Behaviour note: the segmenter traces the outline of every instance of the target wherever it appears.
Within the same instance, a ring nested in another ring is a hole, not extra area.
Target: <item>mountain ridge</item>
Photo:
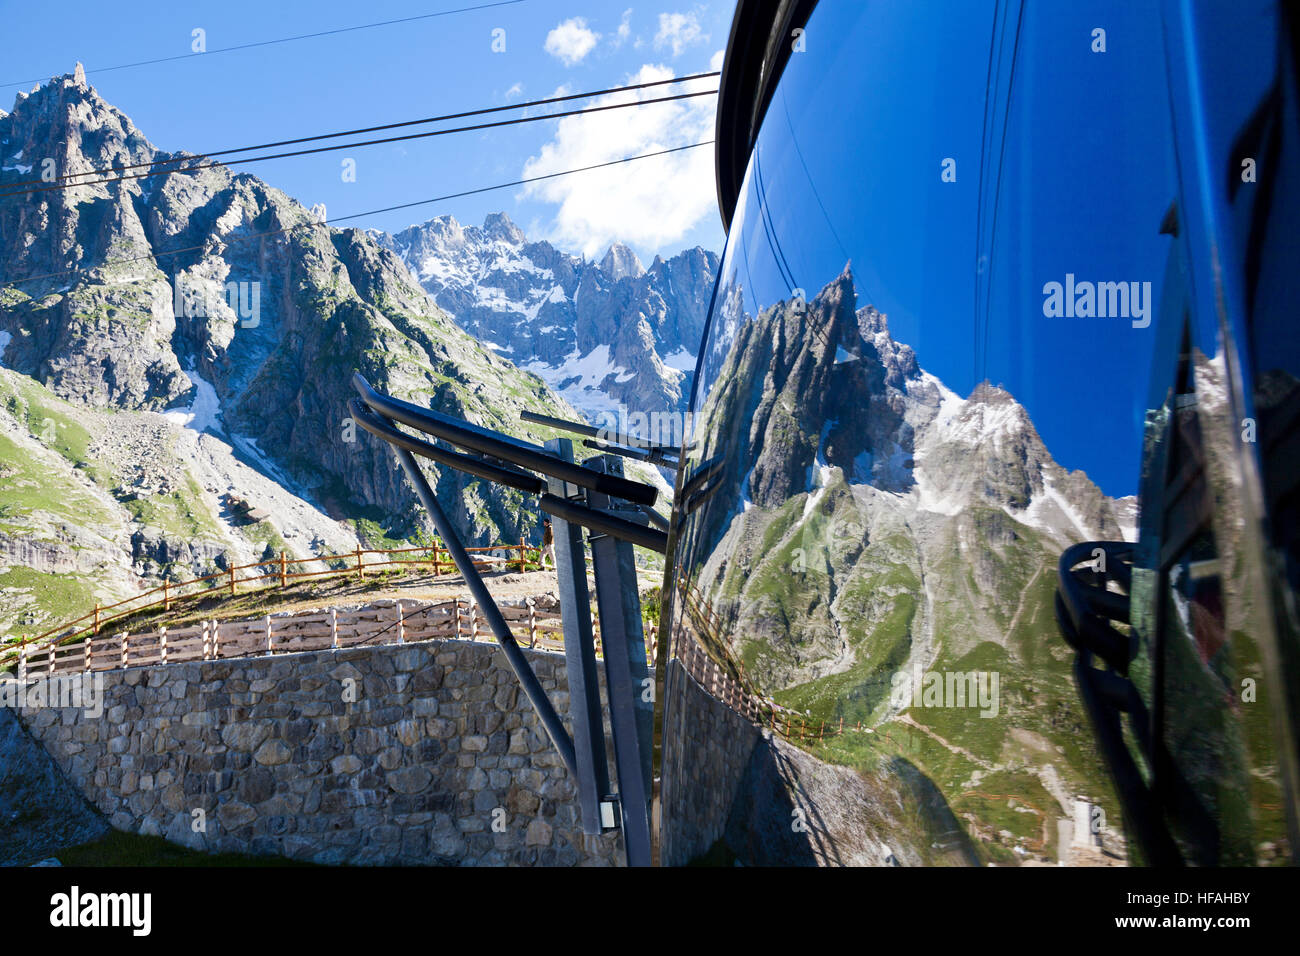
[[[350,549],[360,541],[399,542],[428,523],[390,448],[356,428],[347,413],[351,372],[359,369],[376,389],[536,442],[557,433],[519,420],[524,409],[575,420],[580,414],[538,378],[476,340],[420,288],[398,257],[359,229],[331,229],[294,199],[255,176],[218,167],[44,190],[0,202],[0,464],[13,473],[0,491],[0,629],[35,631],[70,608],[129,593],[145,582],[188,577],[283,550],[296,557]],[[16,100],[14,110],[0,117],[0,188],[31,179],[49,157],[60,175],[81,176],[95,169],[172,160],[189,154],[161,150],[77,74],[61,76]],[[540,536],[540,517],[515,490],[492,487],[449,469],[428,468],[431,483],[467,544]],[[103,553],[80,583],[61,578],[54,569],[74,562],[79,530]],[[272,518],[250,524],[226,504],[228,494],[266,507]],[[61,505],[58,495],[84,502],[81,513]],[[21,563],[39,557],[47,573]],[[657,473],[635,474],[665,487]]]
[[[647,270],[628,246],[614,242],[599,262],[562,252],[546,241],[530,241],[506,213],[488,214],[482,227],[462,224],[447,214],[391,234],[370,230],[375,240],[398,255],[425,290],[471,334],[541,378],[590,419],[617,412],[684,412],[719,259],[698,245],[665,259],[657,255]]]
[[[680,540],[682,581],[716,616],[710,629],[695,635],[764,694],[812,720],[901,734],[900,722],[921,728],[907,739],[924,754],[925,771],[977,832],[1004,835],[1021,849],[1056,831],[1036,815],[1008,815],[990,832],[991,811],[975,800],[956,806],[987,775],[997,774],[999,790],[1068,820],[1073,798],[1101,773],[1098,758],[1077,743],[1086,724],[1053,616],[1055,569],[1062,550],[1078,541],[1132,537],[1133,502],[1108,498],[1082,471],[1068,471],[1053,459],[1026,408],[1007,390],[982,381],[964,398],[927,370],[911,347],[893,340],[885,314],[859,300],[848,268],[808,301],[781,301],[748,315],[740,287],[718,290],[724,309],[715,320],[731,339],[713,342],[706,360],[713,369],[701,404],[691,465],[723,457],[722,490],[703,505]],[[1000,720],[984,721],[967,710],[900,705],[890,698],[893,676],[915,672],[992,672],[1001,675]],[[834,757],[862,770],[880,758],[879,736],[847,738]],[[961,756],[963,746],[986,761],[982,767]]]

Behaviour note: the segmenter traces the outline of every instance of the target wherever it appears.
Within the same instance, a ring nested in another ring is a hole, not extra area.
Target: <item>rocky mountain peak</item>
[[[493,350],[538,375],[591,418],[623,408],[648,413],[683,410],[717,270],[717,256],[699,247],[657,261],[648,273],[628,246],[615,242],[599,264],[558,250],[547,241],[530,241],[505,213],[489,214],[482,227],[461,228],[447,216],[391,235],[371,231],[372,238],[398,255],[428,293],[465,329],[487,343]]]
[[[453,241],[459,243],[464,241],[464,228],[453,215],[446,214],[430,220],[424,224],[426,231],[434,235],[444,236]],[[419,226],[413,226],[409,229],[419,229]]]
[[[220,505],[220,492],[231,491],[269,503],[294,498],[270,519],[293,553],[311,553],[318,539],[337,549],[357,540],[337,519],[371,518],[390,522],[396,534],[407,534],[421,512],[384,446],[348,431],[349,376],[359,368],[375,387],[517,434],[522,408],[575,416],[542,382],[475,342],[429,299],[399,258],[362,230],[339,230],[320,225],[302,205],[253,176],[214,168],[0,199],[0,276],[17,284],[0,291],[0,334],[5,376],[76,415],[120,415],[123,431],[162,431],[98,458],[105,486],[94,490],[130,538],[138,531],[151,541],[159,530],[245,562],[263,553]],[[39,176],[43,160],[52,158],[60,175],[178,155],[161,152],[74,73],[47,83],[0,120],[0,187]],[[437,489],[469,541],[516,537],[537,522],[498,493],[444,471]],[[168,472],[167,488],[132,497],[118,494],[130,469]],[[447,216],[418,230],[430,242],[466,241],[459,223]],[[490,217],[484,229],[517,244],[524,237],[507,217]],[[174,560],[159,553],[138,566],[150,578]],[[0,431],[24,426],[0,408]]]
[[[829,282],[802,310],[798,302],[783,302],[737,323],[737,333],[715,383],[701,417],[703,421],[745,422],[747,435],[763,435],[761,454],[750,458],[740,442],[729,453],[741,455],[733,474],[750,476],[740,496],[756,505],[774,506],[802,488],[813,492],[826,468],[841,470],[845,481],[905,497],[922,513],[954,516],[970,508],[992,508],[1061,540],[1118,535],[1114,505],[1081,473],[1068,473],[1053,460],[1027,411],[1007,389],[984,381],[964,400],[919,365],[914,349],[892,339],[886,316],[870,305],[852,311],[856,296],[848,272]],[[800,334],[807,326],[819,330],[817,335]],[[735,290],[721,290],[729,302]]]
[[[600,262],[601,271],[616,281],[625,278],[637,278],[645,274],[645,270],[633,250],[621,243],[613,243]]]
[[[872,305],[867,305],[857,310],[857,335],[865,346],[863,354],[879,362],[885,373],[886,385],[896,389],[905,388],[908,381],[916,379],[922,374],[914,349],[908,345],[896,342],[890,331],[887,316]]]
[[[994,385],[986,380],[976,385],[967,401],[973,404],[981,404],[991,406],[1004,406],[1017,404],[1014,397],[1002,387]]]
[[[32,170],[43,173],[42,162],[53,159],[57,176],[88,172],[106,166],[150,161],[162,155],[120,110],[103,100],[85,80],[84,68],[58,77],[26,94],[17,94],[12,112],[0,115],[0,162],[5,172],[20,173],[16,180],[30,180]],[[97,184],[41,194],[39,200],[53,204],[84,201],[86,194],[107,195],[108,188]],[[129,180],[113,188],[138,191],[146,189],[151,180]],[[7,178],[0,171],[0,180]]]
[[[490,238],[506,242],[514,246],[522,245],[526,240],[526,235],[513,222],[505,212],[487,214],[482,231]]]

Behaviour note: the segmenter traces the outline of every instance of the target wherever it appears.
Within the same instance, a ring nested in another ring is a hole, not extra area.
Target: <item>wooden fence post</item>
[[[120,644],[121,664],[121,669],[126,669],[129,665],[129,632],[123,631],[120,636],[121,640]]]
[[[437,540],[435,539],[432,550],[433,558],[433,572],[435,577],[440,576],[440,547]]]
[[[272,623],[270,614],[266,614],[265,620],[266,653],[269,655],[273,653],[272,642]]]
[[[286,587],[287,579],[286,570],[287,572],[286,561],[286,557],[285,553],[282,549],[279,556],[279,577],[281,590]]]
[[[337,609],[331,606],[330,615],[331,644],[332,649],[338,650],[339,646],[337,623]]]
[[[100,624],[100,603],[96,601],[94,609],[94,616],[93,635],[98,635]]]
[[[159,633],[160,664],[167,664],[167,630],[166,626],[162,626]]]
[[[525,540],[521,534],[519,548],[520,556],[519,554],[520,572],[525,574],[527,569],[526,562],[526,551]]]
[[[232,564],[229,569],[229,589],[231,597],[235,596],[236,591],[235,588],[235,574],[234,567]]]
[[[205,621],[201,623],[202,645],[202,659],[206,661],[210,659],[210,623]]]
[[[93,642],[93,637],[87,637],[84,643],[84,670],[88,671],[92,670]]]
[[[220,623],[214,620],[211,624],[211,631],[212,659],[220,659],[221,654],[220,647]]]
[[[355,555],[357,563],[357,569],[358,579],[364,579],[364,575],[361,549],[358,547],[355,552]]]

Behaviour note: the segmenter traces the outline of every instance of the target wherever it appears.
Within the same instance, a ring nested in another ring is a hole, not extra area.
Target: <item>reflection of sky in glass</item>
[[[1112,2],[1077,10],[1062,4],[1025,4],[1017,45],[1018,9],[984,2],[822,2],[808,24],[808,52],[793,55],[766,119],[729,241],[720,299],[731,283],[743,287],[745,313],[785,298],[798,286],[811,298],[851,260],[861,306],[871,303],[887,314],[894,339],[915,347],[920,365],[964,397],[984,378],[1009,390],[1026,408],[1052,454],[1067,469],[1082,468],[1111,496],[1135,492],[1155,326],[1138,330],[1127,317],[1073,318],[1043,316],[1045,282],[1151,282],[1150,318],[1155,319],[1171,238],[1158,232],[1175,192],[1161,26],[1156,5]],[[727,346],[716,316],[701,383],[706,388]],[[956,183],[941,182],[942,161],[956,159]],[[1106,53],[1091,51],[1096,27],[1106,29]]]

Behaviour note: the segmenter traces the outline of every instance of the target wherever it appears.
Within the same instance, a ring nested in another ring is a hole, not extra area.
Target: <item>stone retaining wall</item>
[[[661,862],[668,866],[683,865],[706,852],[724,835],[730,814],[756,748],[764,742],[764,733],[752,722],[707,693],[676,658],[669,663],[664,735],[664,758],[662,800]]]
[[[573,784],[498,648],[492,645],[449,641],[176,664],[103,672],[105,709],[98,719],[70,707],[22,710],[23,721],[73,783],[121,830],[157,835],[197,849],[275,855],[322,863],[503,865],[611,865],[622,860],[618,835],[591,837],[581,833]],[[525,651],[561,715],[568,712],[567,682],[562,654]]]

